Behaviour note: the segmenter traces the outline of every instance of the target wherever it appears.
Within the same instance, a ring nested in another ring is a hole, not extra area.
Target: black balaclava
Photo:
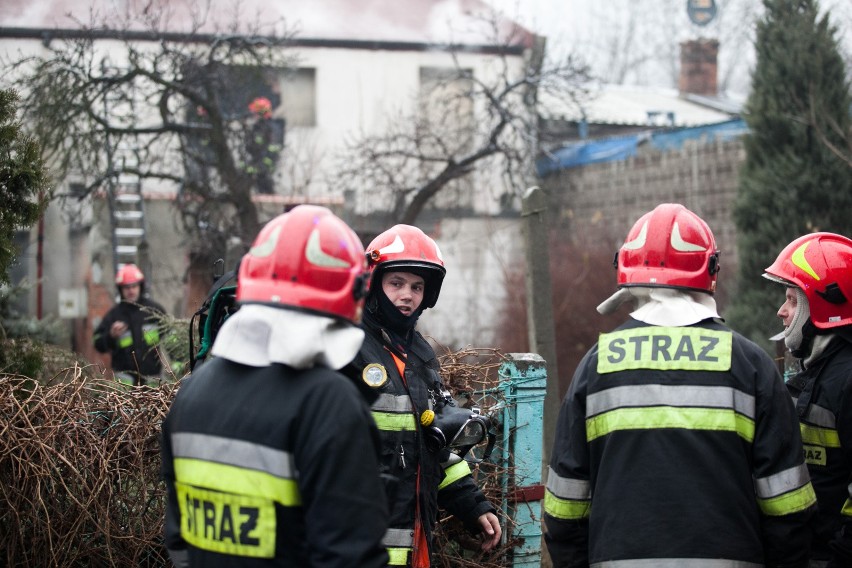
[[[384,292],[381,285],[381,280],[384,273],[374,275],[374,282],[371,288],[366,304],[366,316],[380,326],[396,335],[400,343],[406,346],[410,344],[416,324],[425,307],[423,303],[409,316],[404,315],[391,301]],[[407,273],[407,270],[400,270]]]

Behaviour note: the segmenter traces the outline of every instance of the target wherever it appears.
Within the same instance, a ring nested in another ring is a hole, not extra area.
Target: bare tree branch
[[[206,23],[210,5],[201,5],[191,14],[192,26],[188,34],[169,34],[166,25],[172,14],[170,4],[152,0],[127,16],[93,14],[91,23],[80,24],[81,34],[46,41],[47,55],[10,62],[18,74],[16,86],[25,97],[24,113],[29,127],[42,142],[49,161],[62,178],[70,173],[84,180],[85,191],[78,197],[103,188],[118,169],[158,184],[176,187],[183,224],[199,252],[222,253],[226,239],[236,235],[248,244],[260,228],[259,214],[251,198],[255,180],[249,167],[247,144],[259,119],[248,111],[246,103],[257,95],[247,91],[251,85],[263,83],[268,77],[294,66],[296,59],[288,48],[292,39],[282,22],[252,23],[236,18],[223,30],[206,35],[199,32]],[[124,167],[111,161],[120,148],[132,148],[139,158],[137,166]],[[109,51],[103,45],[106,38],[114,40]],[[264,30],[284,29],[281,33],[264,34]]]
[[[495,57],[493,74],[479,74],[465,66],[458,50],[450,50],[451,67],[422,76],[421,92],[412,112],[401,111],[386,133],[378,135],[363,134],[350,142],[338,174],[339,183],[359,187],[377,204],[391,202],[391,221],[412,224],[428,206],[449,201],[448,190],[456,184],[492,183],[478,179],[487,173],[496,171],[502,173],[501,188],[458,186],[459,195],[443,206],[470,207],[470,195],[494,189],[507,201],[517,199],[532,175],[532,163],[537,150],[538,117],[536,113],[537,90],[541,89],[558,92],[567,97],[589,78],[586,67],[571,57],[543,68],[541,54],[528,51],[521,66],[510,45],[504,43],[502,53]]]

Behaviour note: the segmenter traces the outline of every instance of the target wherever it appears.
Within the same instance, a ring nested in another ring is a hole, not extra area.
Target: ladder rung
[[[143,213],[138,210],[118,210],[114,212],[115,218],[119,220],[137,220],[143,218]]]
[[[119,255],[134,255],[138,252],[138,247],[134,245],[120,245],[116,247],[115,252]]]
[[[141,228],[116,228],[115,231],[116,236],[121,237],[140,237],[144,235],[145,231]]]
[[[128,203],[133,202],[139,202],[141,199],[141,195],[137,193],[120,193],[115,195],[116,201]]]

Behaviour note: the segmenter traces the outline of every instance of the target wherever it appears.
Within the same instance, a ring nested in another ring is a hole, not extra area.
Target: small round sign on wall
[[[690,21],[695,24],[700,26],[704,26],[711,22],[716,15],[717,9],[715,0],[687,0],[687,11]]]

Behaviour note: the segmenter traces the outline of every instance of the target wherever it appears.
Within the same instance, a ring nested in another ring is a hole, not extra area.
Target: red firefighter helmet
[[[640,218],[630,231],[617,256],[618,285],[622,287],[641,286],[679,288],[714,293],[719,267],[719,254],[713,234],[707,224],[697,215],[682,205],[666,203],[660,205]]]
[[[144,273],[134,264],[125,264],[119,268],[116,274],[115,283],[119,286],[123,286],[141,283],[144,279]]]
[[[385,272],[390,271],[411,272],[423,276],[426,286],[422,305],[424,309],[434,307],[437,301],[446,271],[441,253],[436,242],[417,227],[399,223],[377,236],[367,248],[367,256],[370,266],[374,267],[374,279],[373,286],[380,286],[376,280]]]
[[[770,267],[766,268],[764,277],[786,285],[799,287],[807,297],[810,311],[810,319],[817,328],[828,329],[852,324],[852,244],[852,240],[839,234],[824,232],[817,232],[797,238],[785,247]]]
[[[260,231],[249,251],[240,261],[236,298],[239,303],[254,302],[306,309],[326,315],[340,317],[355,323],[360,321],[361,310],[369,282],[363,247],[358,237],[350,227],[324,206],[300,205],[268,222]]]

